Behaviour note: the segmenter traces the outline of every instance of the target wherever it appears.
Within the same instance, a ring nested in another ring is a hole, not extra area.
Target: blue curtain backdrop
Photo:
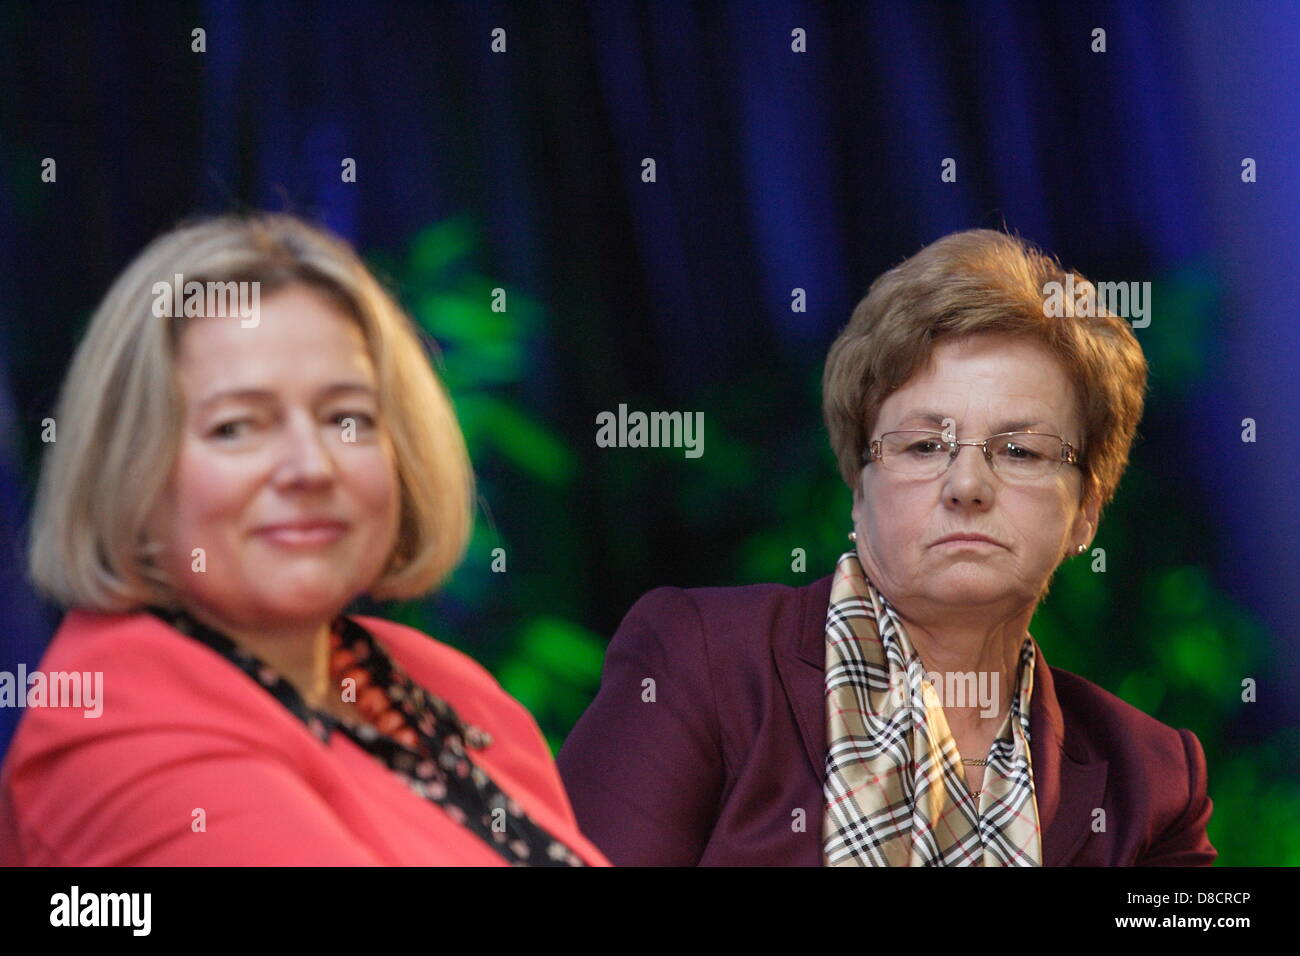
[[[35,666],[59,618],[24,582],[21,558],[45,419],[86,319],[116,274],[156,234],[192,212],[285,208],[316,217],[357,244],[440,345],[483,486],[479,538],[451,589],[419,607],[392,609],[484,659],[559,741],[594,689],[602,645],[637,595],[659,584],[803,583],[830,572],[848,526],[848,492],[837,482],[819,416],[817,378],[827,348],[874,276],[949,230],[1006,225],[1094,279],[1154,283],[1152,325],[1137,333],[1152,363],[1152,392],[1129,474],[1097,540],[1113,553],[1106,575],[1066,582],[1038,623],[1054,663],[1082,673],[1206,742],[1216,807],[1247,806],[1266,789],[1292,826],[1272,843],[1217,817],[1211,834],[1227,862],[1269,862],[1300,853],[1295,831],[1300,509],[1292,499],[1300,424],[1300,325],[1295,318],[1300,196],[1300,16],[1294,3],[571,3],[324,4],[209,2],[130,10],[116,5],[0,8],[0,502],[1,670]],[[594,415],[618,407],[704,411],[707,449],[696,468],[678,453],[639,458],[594,447]],[[519,304],[504,327],[454,323],[456,308],[499,285]],[[500,544],[512,555],[508,587],[491,580],[484,556]],[[1240,704],[1241,679],[1258,680],[1259,704]],[[0,709],[0,753],[20,713]],[[807,547],[809,574],[791,574],[789,553]],[[341,158],[356,159],[358,182],[340,181]],[[57,183],[40,181],[43,158],[57,160]],[[506,53],[490,51],[492,29],[506,30]],[[793,288],[807,290],[807,312],[791,311]],[[806,30],[807,53],[791,52],[793,29]],[[943,159],[956,160],[957,181],[940,181]],[[206,52],[191,51],[193,28],[206,30]],[[1258,181],[1242,182],[1244,158],[1256,161]],[[656,160],[657,182],[642,181],[644,158]],[[1256,421],[1258,442],[1241,441],[1246,418]],[[1093,29],[1105,29],[1106,52],[1093,52]]]

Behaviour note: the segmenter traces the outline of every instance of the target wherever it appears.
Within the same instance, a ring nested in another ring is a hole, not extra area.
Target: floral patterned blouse
[[[441,807],[449,817],[471,831],[513,865],[586,866],[576,853],[546,832],[473,761],[468,751],[481,748],[492,742],[486,732],[463,722],[449,704],[414,683],[362,625],[342,614],[331,623],[332,644],[348,651],[369,677],[369,686],[381,689],[420,743],[413,749],[366,723],[355,723],[309,707],[293,685],[266,664],[237,645],[234,641],[181,610],[152,606],[147,609],[176,630],[209,646],[241,669],[297,717],[327,746],[334,730],[343,733],[402,779],[414,792]]]

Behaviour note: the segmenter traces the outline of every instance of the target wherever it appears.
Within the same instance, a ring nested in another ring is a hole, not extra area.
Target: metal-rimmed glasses
[[[980,447],[991,469],[1005,481],[1016,483],[1036,483],[1055,475],[1065,463],[1080,467],[1080,457],[1071,443],[1056,435],[1030,431],[1001,433],[982,440],[959,441],[940,432],[929,430],[899,430],[884,433],[870,443],[863,456],[864,466],[879,461],[882,468],[904,477],[920,479],[936,478],[946,471],[964,445]]]

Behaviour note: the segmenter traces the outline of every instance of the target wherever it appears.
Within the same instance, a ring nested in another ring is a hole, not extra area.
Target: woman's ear
[[[1074,532],[1072,538],[1076,545],[1083,544],[1087,548],[1092,543],[1098,527],[1100,504],[1099,492],[1095,488],[1090,486],[1086,492],[1075,520]]]
[[[861,470],[856,479],[852,492],[852,498],[853,502],[851,512],[851,516],[855,526],[858,524],[860,511],[862,506],[863,498],[863,474]]]

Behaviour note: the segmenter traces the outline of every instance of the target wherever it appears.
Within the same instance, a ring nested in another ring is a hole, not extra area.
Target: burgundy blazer
[[[830,575],[801,588],[767,584],[743,587],[651,590],[632,607],[609,645],[599,692],[566,741],[557,761],[581,830],[617,865],[820,865],[825,758],[824,630],[831,583]],[[1209,866],[1218,855],[1206,834],[1211,811],[1203,749],[1193,732],[1170,728],[1079,676],[1046,665],[1039,648],[1031,705],[1031,754],[1045,866]],[[1105,810],[1103,832],[1093,832],[1096,808]]]

